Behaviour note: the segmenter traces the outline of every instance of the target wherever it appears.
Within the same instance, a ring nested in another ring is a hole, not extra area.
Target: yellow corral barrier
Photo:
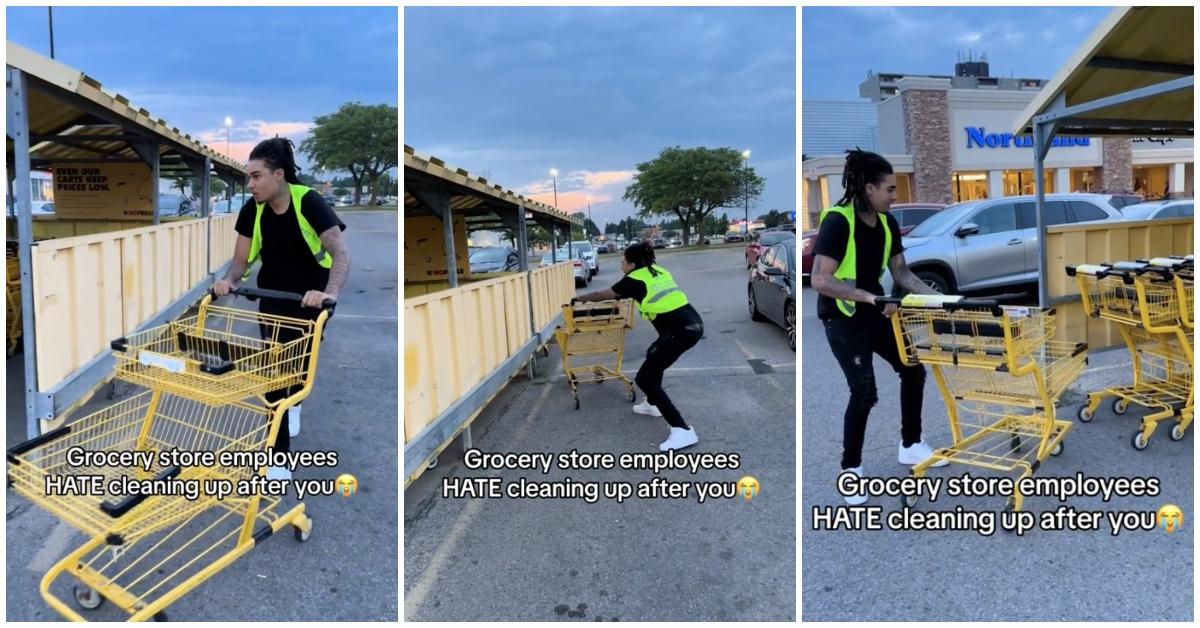
[[[1076,281],[1062,270],[1068,265],[1099,264],[1116,260],[1132,260],[1194,253],[1193,218],[1116,222],[1056,226],[1047,228],[1047,275],[1050,305],[1056,309],[1056,323],[1061,339],[1076,342],[1085,342],[1094,349],[1121,344],[1122,337],[1115,323],[1099,318],[1091,318],[1083,310]]]

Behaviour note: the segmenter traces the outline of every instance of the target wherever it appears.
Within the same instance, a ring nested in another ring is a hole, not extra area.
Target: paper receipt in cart
[[[166,355],[143,350],[138,352],[138,362],[143,365],[160,368],[173,373],[181,373],[185,371],[185,362],[181,359]]]

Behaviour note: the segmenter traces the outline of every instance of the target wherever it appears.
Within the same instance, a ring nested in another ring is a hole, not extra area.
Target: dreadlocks
[[[893,174],[893,167],[885,158],[878,154],[856,148],[848,151],[843,172],[842,183],[845,193],[836,205],[844,205],[852,201],[856,211],[866,211],[872,207],[866,195],[866,184],[878,184],[886,175]]]
[[[647,268],[652,276],[657,276],[658,272],[653,267],[655,260],[655,256],[653,247],[644,243],[636,242],[627,247],[624,252],[625,260],[637,268]]]
[[[294,150],[294,145],[290,139],[277,137],[265,140],[256,145],[249,155],[249,160],[262,160],[270,170],[284,169],[285,179],[289,184],[301,184],[297,174],[299,169],[295,163]]]

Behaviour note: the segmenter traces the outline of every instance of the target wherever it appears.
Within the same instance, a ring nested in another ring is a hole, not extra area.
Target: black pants
[[[824,321],[826,335],[833,353],[845,375],[849,389],[850,397],[844,416],[843,449],[841,467],[846,469],[860,466],[867,420],[871,409],[878,401],[873,364],[873,353],[883,357],[901,377],[901,435],[904,447],[921,441],[921,417],[924,386],[926,375],[924,367],[920,365],[906,366],[902,363],[890,320],[872,311],[860,311],[857,317],[849,318],[839,315],[833,319]]]
[[[264,298],[260,299],[259,312],[263,314],[310,320],[316,320],[322,309],[304,307],[298,302],[284,301]],[[301,330],[290,327],[277,327],[267,323],[260,322],[260,334],[264,340],[270,340],[284,344],[297,340],[303,336]],[[276,451],[290,451],[290,440],[286,414],[277,435],[274,445]],[[304,386],[297,385],[268,392],[264,395],[267,401],[273,403],[284,399],[300,391]],[[308,356],[311,351],[311,345],[305,348],[304,355]]]
[[[703,324],[696,321],[677,330],[662,334],[648,349],[645,360],[635,377],[635,382],[643,392],[648,403],[658,408],[667,422],[673,427],[688,429],[688,425],[662,388],[662,381],[664,373],[682,354],[694,346],[703,337]]]

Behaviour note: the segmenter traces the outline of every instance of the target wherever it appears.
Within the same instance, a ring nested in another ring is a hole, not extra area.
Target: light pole
[[[592,214],[591,209],[590,198],[589,196],[587,200],[588,202],[588,219],[594,226],[594,221],[592,221]],[[586,224],[585,226],[585,233],[586,231]]]
[[[745,200],[744,211],[744,235],[748,235],[749,230],[748,213],[748,161],[750,157],[751,151],[747,149],[742,152],[744,164],[743,178],[744,196]]]
[[[557,210],[557,199],[556,178],[558,173],[557,169],[553,168],[549,171],[552,177],[554,194],[554,205]]]
[[[226,155],[228,157],[231,159],[230,152],[230,132],[233,122],[232,117],[226,116],[224,121],[227,132]]]

